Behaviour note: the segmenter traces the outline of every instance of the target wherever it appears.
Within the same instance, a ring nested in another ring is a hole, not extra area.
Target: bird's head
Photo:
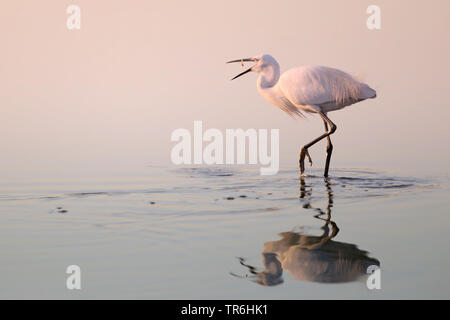
[[[277,62],[272,56],[268,54],[263,54],[265,55],[259,55],[254,57],[239,59],[226,62],[229,63],[234,63],[239,62],[243,65],[244,62],[253,62],[257,63],[248,69],[232,78],[231,80],[233,80],[249,72],[255,72],[259,73],[264,72],[266,68],[271,68],[275,67],[279,68],[279,66]]]

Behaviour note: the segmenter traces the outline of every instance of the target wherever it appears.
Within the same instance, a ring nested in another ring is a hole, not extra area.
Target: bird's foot
[[[312,167],[312,160],[307,149],[303,148],[302,148],[300,152],[299,159],[299,167],[301,175],[303,175],[305,170],[304,163],[305,157],[307,157],[310,164]]]
[[[306,157],[307,157],[310,164],[311,167],[313,164],[312,159],[309,154],[308,149],[306,149]]]

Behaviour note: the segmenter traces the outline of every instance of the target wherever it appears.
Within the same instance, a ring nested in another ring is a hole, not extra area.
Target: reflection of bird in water
[[[318,236],[308,235],[301,232],[284,232],[280,234],[282,240],[266,242],[262,253],[264,270],[259,272],[253,267],[245,263],[244,259],[240,258],[240,263],[249,269],[254,281],[262,285],[272,286],[283,282],[282,275],[283,270],[287,271],[297,280],[326,283],[334,283],[355,281],[365,275],[369,266],[373,265],[380,266],[379,261],[368,256],[368,252],[359,249],[355,244],[340,242],[331,240],[338,234],[339,230],[335,222],[331,220],[331,209],[333,205],[333,194],[329,180],[325,179],[328,198],[328,203],[326,211],[312,207],[309,201],[304,204],[303,208],[312,209],[318,212],[314,217],[324,221],[322,234]],[[309,200],[311,193],[306,187],[303,177],[300,181],[300,198]]]

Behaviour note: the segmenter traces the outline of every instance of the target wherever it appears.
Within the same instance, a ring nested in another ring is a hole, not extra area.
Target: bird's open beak
[[[243,72],[237,75],[230,80],[233,80],[251,71],[252,71],[252,67]]]
[[[246,58],[244,59],[239,59],[226,62],[228,63],[232,63],[241,62],[243,66],[243,62],[248,62],[257,61],[253,58]],[[233,80],[251,71],[252,71],[252,67],[230,79]]]

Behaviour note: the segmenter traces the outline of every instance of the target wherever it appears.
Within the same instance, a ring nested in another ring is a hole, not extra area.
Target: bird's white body
[[[357,102],[367,99],[376,97],[376,92],[365,83],[360,82],[350,75],[337,69],[321,66],[306,66],[294,68],[284,72],[280,77],[280,69],[276,60],[269,56],[259,69],[259,76],[257,82],[257,88],[261,95],[268,101],[287,113],[292,116],[301,115],[301,111],[310,112],[315,112],[320,111],[324,113],[340,109]]]
[[[328,118],[327,113],[331,111],[338,110],[363,100],[375,98],[377,92],[366,84],[357,80],[352,76],[340,70],[322,66],[307,66],[290,69],[280,76],[280,68],[278,62],[270,55],[266,54],[251,58],[229,61],[229,63],[235,62],[254,61],[255,65],[234,77],[234,79],[252,71],[258,73],[257,86],[259,92],[265,99],[291,116],[303,116],[302,112],[315,113],[320,115],[324,123],[326,132],[309,143],[303,146],[300,152],[299,161],[300,173],[304,174],[304,160],[306,156],[312,166],[312,161],[307,149],[326,137],[327,141],[327,155],[324,176],[328,176],[329,165],[333,148],[330,137],[336,130],[336,125]]]

